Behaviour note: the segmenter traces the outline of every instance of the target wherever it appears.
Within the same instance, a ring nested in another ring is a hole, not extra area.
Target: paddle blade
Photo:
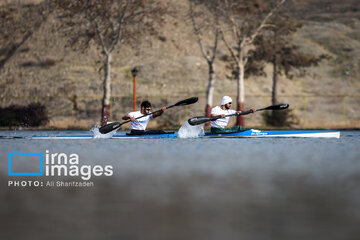
[[[109,133],[110,132],[118,128],[122,125],[120,122],[114,122],[103,126],[99,128],[99,132],[103,134]]]
[[[182,106],[192,104],[197,102],[198,101],[198,97],[194,97],[190,98],[180,101],[173,106]]]
[[[262,110],[283,110],[288,108],[289,106],[289,104],[276,104],[278,105],[274,105],[261,109]]]
[[[188,123],[193,126],[198,125],[211,121],[212,119],[208,117],[202,116],[200,117],[195,117],[188,119]]]

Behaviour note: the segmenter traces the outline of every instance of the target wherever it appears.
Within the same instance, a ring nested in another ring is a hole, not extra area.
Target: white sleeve
[[[217,108],[215,107],[211,109],[211,114],[219,115],[217,113]]]

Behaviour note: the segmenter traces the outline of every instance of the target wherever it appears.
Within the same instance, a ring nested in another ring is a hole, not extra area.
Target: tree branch
[[[225,43],[225,45],[229,51],[232,57],[234,62],[238,62],[239,60],[239,59],[236,55],[234,51],[227,41],[226,40],[224,33],[222,30],[220,30],[223,42]]]
[[[213,50],[212,49],[213,54],[211,60],[211,62],[214,62],[216,56],[217,44],[218,46],[219,31],[217,27],[216,30],[214,42],[214,47],[212,48]]]
[[[128,11],[131,1],[132,0],[127,0],[126,3],[126,4],[122,12],[122,14],[119,14],[118,21],[118,29],[116,33],[116,37],[113,42],[111,49],[110,47],[110,52],[112,52],[118,44],[119,43],[121,38],[122,38],[122,25],[123,25],[126,14]]]
[[[206,52],[204,48],[203,42],[200,30],[195,20],[194,14],[193,7],[192,3],[190,1],[190,5],[189,9],[190,11],[190,16],[192,23],[195,35],[196,35],[198,39],[198,43],[200,47],[201,52],[203,56],[208,62],[211,61],[211,60],[208,54],[206,54]]]
[[[287,0],[280,0],[276,6],[271,10],[263,20],[259,26],[251,36],[247,39],[248,44],[252,44],[252,43],[258,35],[263,28],[267,26],[266,24],[267,22],[274,13],[274,12],[278,10],[278,8]]]
[[[107,48],[106,45],[104,38],[100,30],[100,27],[96,19],[91,17],[90,16],[90,21],[95,29],[96,32],[100,40],[101,45],[103,49],[103,50],[106,54],[107,56],[110,53]]]

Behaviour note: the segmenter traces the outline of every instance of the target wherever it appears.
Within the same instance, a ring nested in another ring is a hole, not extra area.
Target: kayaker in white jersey
[[[228,96],[224,96],[221,102],[221,106],[217,106],[211,109],[211,117],[221,116],[222,117],[214,121],[211,121],[211,133],[216,134],[225,133],[240,132],[246,130],[240,126],[234,126],[236,127],[226,129],[226,125],[227,126],[230,119],[230,117],[226,117],[226,115],[228,115],[236,113],[241,113],[241,111],[237,111],[230,109],[232,104],[232,98]],[[253,114],[256,110],[255,109],[251,109]]]
[[[156,118],[157,117],[163,114],[163,112],[167,109],[164,106],[161,110],[151,114],[151,103],[148,101],[143,101],[141,104],[141,111],[131,112],[123,117],[122,119],[125,120],[131,119],[130,128],[131,130],[130,135],[156,134],[165,133],[164,131],[160,130],[152,130],[146,131],[146,128],[150,119]],[[144,117],[138,119],[134,119],[141,116],[144,115]]]

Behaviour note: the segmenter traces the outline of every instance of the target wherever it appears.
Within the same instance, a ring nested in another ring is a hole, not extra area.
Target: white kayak
[[[234,133],[214,134],[207,133],[204,135],[199,135],[198,138],[270,138],[268,137],[275,138],[283,137],[298,138],[340,138],[340,131],[328,130],[259,130],[252,129],[241,132]],[[136,135],[118,134],[114,134],[111,138],[115,139],[144,138],[174,138],[178,137],[178,133],[166,133],[164,134],[152,134]],[[31,139],[90,139],[97,138],[92,134],[72,134],[68,135],[44,136],[35,136]]]

